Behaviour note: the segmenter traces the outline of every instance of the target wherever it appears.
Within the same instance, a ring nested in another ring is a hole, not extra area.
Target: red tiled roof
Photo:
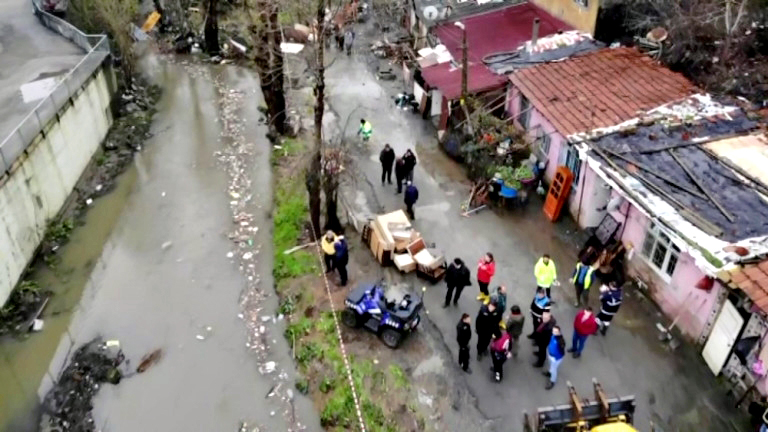
[[[604,49],[558,62],[552,62],[517,71],[510,75],[510,80],[530,101],[533,106],[547,118],[562,135],[566,136],[599,128],[614,126],[637,116],[638,111],[646,111],[667,103],[682,99],[697,92],[696,87],[682,75],[669,70],[634,48],[621,47]]]
[[[768,313],[768,258],[757,264],[751,264],[731,270],[730,271],[730,287],[737,287],[746,293],[749,298],[764,312]]]
[[[535,5],[527,2],[460,19],[466,28],[467,36],[468,57],[471,63],[482,64],[482,60],[486,55],[507,51],[514,51],[522,44],[531,39],[534,19],[539,17],[540,21],[538,36],[543,37],[562,31],[574,30],[570,26]],[[458,63],[462,57],[462,30],[455,25],[453,21],[440,24],[433,29],[434,33],[446,47]]]
[[[445,98],[450,101],[457,99],[461,96],[461,85],[462,81],[460,68],[454,68],[450,62],[430,66],[422,69],[422,76],[429,87],[439,89]],[[481,93],[503,87],[506,81],[505,77],[501,75],[497,75],[491,72],[483,65],[470,65],[468,72],[468,92],[471,94]]]

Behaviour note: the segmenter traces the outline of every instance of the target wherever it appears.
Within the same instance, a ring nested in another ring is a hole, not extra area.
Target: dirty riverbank
[[[39,363],[43,391],[60,370],[68,350],[101,335],[120,341],[134,366],[145,353],[163,347],[163,357],[150,374],[135,376],[116,387],[104,386],[94,402],[96,425],[114,430],[234,430],[246,424],[248,430],[293,430],[284,415],[288,407],[283,400],[264,400],[265,394],[280,380],[295,379],[287,347],[281,337],[283,322],[260,323],[269,330],[257,341],[264,355],[255,355],[249,334],[251,326],[243,321],[251,315],[259,319],[277,309],[277,302],[270,289],[263,289],[256,305],[240,306],[250,289],[239,265],[227,257],[239,248],[229,237],[232,224],[230,185],[226,163],[216,157],[234,141],[249,144],[251,151],[239,154],[250,182],[243,183],[253,198],[248,204],[252,226],[262,228],[252,237],[254,252],[267,257],[252,261],[256,284],[271,288],[271,241],[267,222],[271,205],[269,144],[264,135],[266,131],[257,121],[260,96],[258,78],[249,71],[234,67],[197,65],[193,62],[149,56],[143,66],[153,81],[161,85],[164,91],[144,152],[118,182],[113,192],[94,202],[82,228],[74,229],[70,242],[58,250],[61,260],[57,268],[63,271],[82,294],[73,287],[69,304],[51,304],[50,311],[60,310],[62,338],[51,334],[41,348],[19,343],[19,364],[4,386],[14,399],[21,393],[29,399],[14,405],[13,418],[29,417],[30,404],[36,404],[39,378],[17,379],[33,361]],[[313,409],[300,394],[295,397],[295,413],[305,430],[321,430]],[[225,113],[242,119],[227,136],[223,133]],[[32,430],[34,421],[14,422],[6,430]],[[231,92],[240,94],[240,101],[228,108],[222,99]],[[263,369],[270,360],[276,364],[274,372]],[[105,222],[93,224],[90,218],[101,215]],[[71,321],[62,311],[72,311]],[[88,252],[76,248],[88,244]],[[101,234],[88,231],[96,226]]]
[[[84,288],[112,229],[125,204],[126,199],[136,178],[136,165],[131,163],[142,147],[147,136],[154,111],[154,105],[159,97],[159,89],[137,80],[135,85],[119,89],[115,106],[116,119],[103,145],[82,176],[68,202],[58,217],[50,223],[45,239],[23,279],[32,283],[41,290],[51,291],[52,295],[42,315],[44,326],[41,332],[32,334],[23,333],[18,337],[7,336],[0,341],[0,358],[4,366],[0,369],[0,397],[4,402],[0,408],[0,430],[29,430],[35,422],[39,385],[47,374],[51,380],[58,372],[58,368],[49,368],[61,339],[66,336],[73,312],[77,309]]]

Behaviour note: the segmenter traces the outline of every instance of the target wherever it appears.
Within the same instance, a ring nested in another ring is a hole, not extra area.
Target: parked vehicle
[[[420,322],[420,312],[423,307],[422,299],[405,293],[401,301],[397,302],[386,298],[385,287],[382,282],[371,284],[362,284],[350,291],[345,302],[346,309],[342,313],[342,322],[347,326],[353,328],[364,327],[378,335],[384,344],[393,349],[397,348],[405,337],[417,328]]]

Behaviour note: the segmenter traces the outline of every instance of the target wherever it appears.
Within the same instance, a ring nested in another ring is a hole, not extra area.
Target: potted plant
[[[522,163],[514,172],[514,178],[523,184],[528,185],[535,181],[536,177],[530,165],[526,163]]]
[[[518,190],[521,188],[521,184],[519,180],[515,176],[515,171],[512,167],[502,166],[497,168],[497,173],[499,177],[503,182],[503,186],[512,189]]]

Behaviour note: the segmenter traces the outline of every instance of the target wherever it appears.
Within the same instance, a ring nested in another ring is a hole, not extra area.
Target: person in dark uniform
[[[417,201],[419,197],[419,192],[415,185],[414,186],[410,180],[405,183],[407,184],[404,196],[404,202],[406,206],[406,211],[413,221],[415,219],[415,215],[413,207]]]
[[[605,336],[613,318],[620,308],[622,301],[622,293],[621,288],[617,286],[616,282],[612,281],[606,287],[601,285],[601,297],[600,295],[601,309],[597,317],[597,320],[600,327],[600,331],[603,336]]]
[[[390,144],[385,144],[384,148],[380,153],[379,159],[382,167],[382,174],[381,181],[383,186],[386,180],[391,186],[392,182],[391,178],[393,165],[396,157],[393,149],[388,145]]]
[[[404,161],[402,157],[396,159],[395,166],[395,173],[397,185],[397,194],[402,193],[402,185],[406,177],[407,173],[407,168]]]
[[[463,289],[471,284],[470,279],[470,273],[468,269],[460,258],[456,258],[449,266],[446,272],[445,280],[447,285],[447,290],[443,307],[449,307],[451,300],[452,295],[453,297],[453,305],[456,306],[459,298]]]
[[[500,320],[500,314],[498,313],[494,304],[490,303],[486,305],[482,305],[476,318],[475,331],[478,337],[477,346],[477,357],[478,361],[481,360],[482,356],[487,354],[489,344],[494,334],[500,334],[499,322]]]
[[[469,368],[470,352],[469,344],[471,339],[471,332],[470,317],[468,313],[463,313],[461,319],[457,325],[457,340],[459,347],[459,364],[464,372],[471,373],[471,369]]]
[[[348,263],[348,246],[346,241],[343,235],[339,235],[334,246],[335,250],[334,265],[336,269],[339,273],[341,286],[346,286],[348,276],[346,267]]]

